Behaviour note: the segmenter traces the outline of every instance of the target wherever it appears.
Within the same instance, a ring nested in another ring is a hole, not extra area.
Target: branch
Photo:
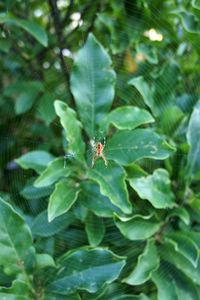
[[[59,11],[57,5],[56,0],[48,0],[54,25],[55,31],[57,38],[58,45],[59,49],[59,55],[61,66],[66,83],[67,87],[67,90],[68,88],[70,93],[70,77],[69,70],[64,59],[63,52],[63,46],[65,42],[64,35],[63,37],[62,30],[62,26]]]
[[[68,20],[71,14],[72,8],[73,8],[74,0],[71,0],[69,5],[65,16],[62,21],[62,29],[65,25],[65,24]]]

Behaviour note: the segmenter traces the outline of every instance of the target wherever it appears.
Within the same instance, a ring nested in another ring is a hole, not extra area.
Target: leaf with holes
[[[140,159],[145,158],[149,158],[161,160],[165,159],[173,153],[175,149],[164,140],[163,138],[153,131],[149,129],[135,129],[137,130],[130,131],[126,130],[120,131],[113,135],[111,139],[108,141],[104,151],[107,159],[113,160],[122,165],[127,165],[132,163]]]

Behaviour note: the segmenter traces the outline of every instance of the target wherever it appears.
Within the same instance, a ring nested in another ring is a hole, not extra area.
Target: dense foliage
[[[198,185],[200,177],[200,110],[198,77],[200,68],[198,40],[200,31],[200,3],[196,0],[191,1],[103,0],[86,1],[82,0],[14,1],[8,0],[0,3],[0,25],[1,29],[0,46],[1,75],[0,122],[1,141],[0,150],[1,175],[0,224],[0,299],[13,300],[35,299],[54,300],[75,299],[124,300],[128,299],[139,300],[200,300],[200,262],[199,258],[200,240],[200,190]]]

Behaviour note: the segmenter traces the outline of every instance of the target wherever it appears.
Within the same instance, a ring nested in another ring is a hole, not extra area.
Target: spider
[[[102,158],[104,162],[106,167],[108,166],[108,163],[106,158],[103,152],[104,149],[106,144],[105,138],[103,139],[103,143],[99,142],[95,142],[95,137],[94,139],[90,141],[94,154],[92,160],[92,167],[93,167],[97,158],[100,157]]]

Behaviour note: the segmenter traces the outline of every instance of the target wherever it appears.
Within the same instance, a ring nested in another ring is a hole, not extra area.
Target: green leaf
[[[37,107],[38,115],[45,123],[47,125],[48,125],[53,121],[56,116],[53,103],[54,103],[55,98],[53,94],[46,92],[45,93],[40,99],[39,99]]]
[[[176,207],[178,208],[173,209],[173,211],[172,211],[168,214],[168,218],[173,217],[175,216],[180,218],[186,225],[189,225],[190,223],[190,216],[188,212],[185,208],[181,207]]]
[[[85,44],[76,56],[71,78],[71,89],[75,99],[79,114],[85,130],[90,138],[94,137],[98,125],[105,116],[111,107],[114,95],[115,72],[111,68],[111,61],[109,56],[102,46],[95,38],[92,33],[90,33]]]
[[[64,162],[63,158],[56,158],[48,164],[47,168],[44,170],[36,180],[34,183],[34,186],[37,187],[44,187],[49,186],[56,182],[57,181],[62,177],[68,177],[71,172],[70,169],[64,168]]]
[[[22,195],[25,199],[30,200],[34,200],[44,198],[50,195],[53,191],[54,187],[52,186],[37,188],[33,185],[33,184],[35,177],[28,181],[28,182],[25,187],[24,187],[22,191],[20,191],[20,195]]]
[[[3,300],[23,300],[32,299],[31,297],[30,299],[30,294],[29,287],[26,282],[24,282],[20,280],[15,280],[14,282],[13,280],[12,286],[8,288],[6,287],[0,287],[0,298]]]
[[[145,248],[143,253],[139,256],[136,267],[134,269],[129,275],[128,277],[123,280],[123,282],[124,282],[131,285],[138,285],[142,284],[151,278],[152,272],[156,270],[159,266],[159,259],[154,241],[152,240],[148,240],[148,241]]]
[[[104,131],[107,131],[110,124],[111,124],[117,128],[123,130],[123,129],[127,129],[129,130],[134,129],[140,125],[154,122],[153,118],[149,112],[143,109],[137,108],[139,107],[129,106],[123,106],[116,109],[109,113],[103,121],[101,127]]]
[[[196,268],[194,267],[188,259],[179,252],[174,249],[174,245],[173,245],[170,243],[166,243],[161,247],[159,247],[159,252],[162,258],[163,259],[176,267],[176,268],[182,272],[194,282],[192,283],[199,285],[200,287],[200,260],[198,260],[198,264]]]
[[[48,209],[48,218],[49,222],[53,221],[53,219],[67,212],[75,202],[77,200],[78,194],[80,190],[79,189],[76,185],[76,183],[71,182],[68,180],[63,180],[58,183],[57,183],[54,191],[51,195],[49,200]]]
[[[150,45],[146,44],[138,44],[136,47],[137,53],[143,54],[149,63],[156,64],[158,63],[158,59],[156,51],[157,50]]]
[[[9,274],[26,273],[33,266],[35,258],[35,251],[32,245],[33,245],[31,233],[28,227],[25,223],[23,219],[16,213],[12,207],[1,199],[0,200],[0,220],[1,218],[0,227],[0,237],[1,235],[0,244],[0,264],[4,269],[4,273]],[[17,228],[17,234],[15,233]]]
[[[56,218],[56,219],[49,223],[48,220],[47,210],[45,210],[36,216],[36,217],[33,221],[32,225],[31,226],[31,230],[33,234],[34,235],[42,237],[49,237],[54,235],[62,230],[66,228],[72,223],[74,222],[75,218],[71,212],[65,213],[65,214],[61,216]]]
[[[41,269],[49,267],[56,267],[55,263],[53,259],[49,254],[44,253],[42,254],[37,254],[36,257],[36,267],[37,269]]]
[[[105,231],[105,227],[103,221],[103,219],[98,217],[91,213],[87,216],[85,227],[90,245],[95,247],[99,245],[101,242],[104,236]]]
[[[165,236],[165,240],[173,245],[175,250],[180,253],[185,257],[192,263],[194,267],[197,267],[198,260],[199,258],[198,247],[192,239],[191,240],[189,235],[182,232],[173,232],[166,235]]]
[[[162,209],[167,208],[171,208],[175,206],[176,206],[175,199],[175,197],[171,190],[170,183],[169,175],[167,171],[164,169],[156,169],[153,174],[145,177],[135,178],[129,180],[129,182],[131,186],[138,194],[141,199],[145,199],[147,200],[156,208]]]
[[[187,175],[188,177],[192,177],[196,175],[196,174],[200,172],[200,102],[198,102],[194,109],[190,118],[186,136],[187,136],[187,140],[190,147],[189,154],[188,152],[187,171],[188,169]]]
[[[159,269],[155,271],[152,275],[152,279],[156,286],[158,291],[157,298],[158,296],[158,300],[179,300],[176,289],[176,286],[172,276],[170,272],[169,274],[169,270],[164,270],[163,267],[160,267]]]
[[[84,157],[85,145],[82,138],[81,131],[81,127],[82,127],[81,123],[77,120],[77,116],[75,111],[62,101],[56,100],[54,104],[56,113],[60,118],[61,123],[65,131],[66,138],[68,141],[68,148],[70,152],[74,154],[76,159],[78,159],[82,161],[84,161]]]
[[[98,185],[89,181],[81,183],[81,193],[79,194],[79,198],[82,204],[96,215],[100,217],[104,217],[107,218],[112,217],[114,212],[121,214],[121,210],[110,201],[109,198],[101,194],[100,189]]]
[[[192,6],[197,9],[200,10],[200,5],[199,0],[192,0]]]
[[[135,215],[132,217],[127,218],[123,217],[120,217],[116,215],[115,219],[115,223],[118,228],[122,234],[123,235],[128,239],[135,241],[136,240],[143,240],[147,239],[153,235],[158,231],[159,231],[161,224],[156,221],[155,222],[155,217],[152,215],[142,216],[144,215]]]
[[[126,294],[128,295],[123,295],[112,298],[111,300],[147,300],[151,299],[149,298],[144,294],[142,293],[138,295],[130,295]]]
[[[84,290],[89,292],[94,293],[103,287],[107,283],[111,283],[119,277],[121,271],[125,264],[125,258],[115,255],[112,251],[102,248],[97,248],[93,249],[81,248],[83,249],[74,250],[69,252],[65,254],[59,259],[58,264],[59,269],[57,274],[52,282],[47,287],[48,292],[50,291],[58,293],[64,295],[68,295],[75,292],[77,290]]]
[[[172,265],[164,261],[161,261],[161,265],[160,269],[155,271],[153,274],[152,279],[156,285],[158,290],[158,300],[176,300],[180,299],[189,300],[198,300],[199,298],[197,292],[196,287],[189,278],[185,276],[182,272]]]
[[[45,47],[47,47],[48,43],[48,38],[46,33],[43,28],[42,28],[36,23],[32,21],[28,20],[21,20],[12,16],[13,15],[1,13],[0,16],[0,24],[4,23],[13,25],[19,27],[23,29],[33,36],[37,41]]]
[[[125,174],[126,176],[124,169],[120,166],[113,162],[109,162],[109,164],[107,168],[105,166],[103,162],[99,160],[95,163],[95,168],[88,171],[88,177],[92,180],[96,182],[100,185],[100,193],[108,197],[112,203],[118,207],[125,213],[131,213],[132,209],[132,206],[128,198],[128,193],[125,181]]]
[[[155,107],[153,98],[152,93],[153,93],[152,90],[148,84],[141,75],[138,77],[134,78],[128,81],[128,84],[135,87],[141,95],[143,98],[144,102],[151,110],[153,113],[156,110]],[[156,113],[155,114],[156,116]]]
[[[19,158],[15,160],[22,168],[27,169],[32,169],[36,171],[37,173],[41,173],[45,168],[49,162],[51,162],[54,158],[51,154],[45,151],[41,151],[40,150],[36,151],[31,151],[23,155]]]
[[[173,12],[173,13],[177,15],[181,18],[182,24],[185,30],[191,33],[199,33],[200,31],[200,27],[198,19],[195,15],[187,11],[181,10],[177,10]]]
[[[174,148],[166,142],[156,133],[149,129],[138,129],[131,131],[120,131],[113,135],[111,139],[107,143],[105,150],[105,155],[107,159],[113,160],[122,165],[127,165],[132,163],[137,160],[144,158],[160,159],[165,159],[170,156],[173,152]]]
[[[6,38],[0,38],[0,50],[5,53],[8,53],[10,49],[11,45],[11,41]]]

